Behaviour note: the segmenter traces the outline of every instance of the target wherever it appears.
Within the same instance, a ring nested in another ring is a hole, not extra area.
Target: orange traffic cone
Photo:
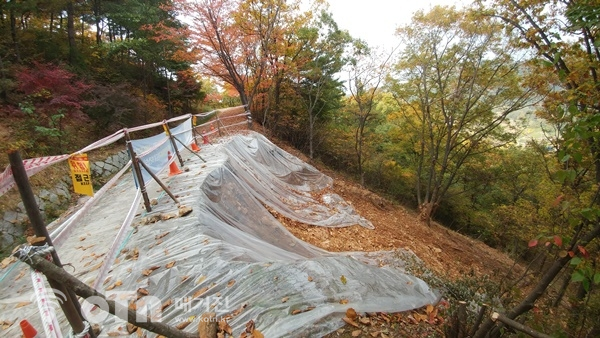
[[[35,338],[40,337],[37,332],[37,330],[28,322],[29,321],[25,319],[20,321],[20,326],[22,331],[25,338]]]
[[[190,146],[192,151],[197,152],[201,150],[196,143],[197,142],[192,142]]]
[[[209,144],[210,142],[208,136],[203,133],[202,134],[203,144]]]
[[[176,161],[172,161],[169,166],[169,172],[168,176],[173,176],[181,173],[182,171],[178,168],[176,163],[174,162]],[[168,161],[171,161],[172,157],[170,151],[168,151]]]

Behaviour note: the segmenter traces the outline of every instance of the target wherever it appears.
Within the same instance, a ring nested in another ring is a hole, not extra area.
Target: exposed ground
[[[372,222],[376,229],[370,230],[357,225],[343,228],[329,228],[307,225],[287,219],[275,213],[276,217],[295,235],[305,241],[324,249],[337,252],[348,251],[370,251],[407,249],[415,253],[424,263],[426,268],[442,279],[453,281],[470,274],[476,278],[485,276],[495,281],[510,278],[523,270],[510,257],[480,242],[448,229],[434,222],[431,227],[420,221],[417,213],[383,198],[367,190],[343,175],[313,162],[318,169],[334,179],[333,191],[352,204],[358,213]],[[444,311],[448,304],[439,304],[435,306],[398,314],[364,314],[343,328],[325,337],[443,337],[443,328],[441,324],[449,319]],[[311,163],[307,157],[293,148],[274,140],[282,148],[305,161]]]

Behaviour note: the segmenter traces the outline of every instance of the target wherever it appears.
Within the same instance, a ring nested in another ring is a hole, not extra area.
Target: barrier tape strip
[[[118,233],[111,247],[105,256],[102,266],[98,275],[94,283],[93,288],[101,292],[102,290],[98,288],[102,286],[103,282],[112,266],[112,263],[116,257],[117,251],[118,248],[123,241],[125,235],[127,231],[131,225],[136,214],[142,195],[140,190],[138,187],[135,197],[128,213],[120,228]]]
[[[65,154],[66,155],[49,156],[23,160],[23,164],[25,168],[28,178],[49,166],[65,160],[70,156]],[[14,178],[13,176],[12,169],[9,165],[0,176],[0,196],[2,195],[12,188],[15,184]]]
[[[131,160],[102,187],[102,188],[97,191],[93,197],[89,199],[84,203],[83,207],[78,210],[76,214],[75,214],[49,235],[51,236],[54,246],[58,247],[67,239],[74,228],[73,224],[77,224],[81,217],[85,215],[105,193],[109,189],[113,186],[120,177],[128,170],[132,163]]]
[[[56,316],[55,309],[50,304],[50,298],[44,283],[43,274],[35,270],[31,270],[31,277],[35,296],[37,304],[43,325],[45,336],[49,338],[62,338],[62,334]],[[63,299],[58,299],[59,302],[66,301]]]

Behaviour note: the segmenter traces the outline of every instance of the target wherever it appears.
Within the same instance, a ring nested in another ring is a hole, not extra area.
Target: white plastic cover
[[[193,208],[192,214],[184,217],[166,217],[154,223],[145,221],[157,214],[168,215],[177,212],[177,206],[152,182],[147,189],[158,202],[150,214],[139,214],[134,221],[135,230],[129,234],[106,280],[99,283],[109,297],[125,301],[135,301],[140,288],[146,289],[149,295],[142,298],[152,310],[151,297],[156,300],[152,315],[160,314],[160,320],[174,326],[195,318],[195,322],[185,328],[189,333],[197,330],[199,316],[206,311],[216,312],[218,316],[235,315],[228,320],[237,338],[244,329],[247,322],[252,319],[265,337],[301,337],[323,335],[345,324],[342,319],[347,308],[352,307],[359,312],[394,312],[414,309],[437,301],[437,295],[423,281],[405,274],[399,267],[403,264],[389,252],[367,253],[330,253],[297,239],[267,211],[265,205],[288,217],[307,223],[331,226],[358,224],[370,226],[335,194],[326,195],[331,204],[325,205],[315,197],[333,181],[312,167],[275,146],[260,134],[251,133],[247,136],[237,135],[215,144],[202,146],[201,155],[207,163],[185,151],[187,172],[172,177],[160,176],[182,204]],[[133,199],[135,188],[132,177],[126,174],[113,190],[94,209],[96,213],[81,221],[81,228],[58,250],[62,261],[74,263],[75,274],[91,285],[99,272],[92,268],[105,255],[111,239],[115,237],[127,209],[123,198]],[[26,292],[32,287],[17,275],[23,269],[19,268],[8,274],[0,285],[0,319],[17,320],[25,317],[35,321],[36,306],[19,306],[18,302],[29,298]],[[103,337],[120,333],[126,334],[122,320],[94,311],[90,321],[99,321],[103,327]],[[16,334],[19,326],[14,324],[6,333]],[[61,314],[59,321],[65,331],[66,323]],[[138,310],[145,308],[138,303]]]

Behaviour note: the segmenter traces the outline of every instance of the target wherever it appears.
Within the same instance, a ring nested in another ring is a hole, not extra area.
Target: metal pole
[[[165,120],[165,122],[163,122],[163,125],[166,132],[169,137],[171,144],[178,158],[179,162],[182,167],[184,166],[184,163],[182,158],[177,148],[174,139],[173,141],[173,136],[168,125]]]
[[[52,246],[52,242],[36,201],[19,152],[17,151],[12,151],[8,153],[14,179],[18,188],[28,216],[35,233],[36,237],[45,237],[47,245]],[[74,333],[80,333],[84,331],[85,327],[80,305],[74,292],[55,280],[49,278],[48,281],[51,287],[56,293],[60,292],[67,297],[65,301],[59,303]],[[52,252],[52,260],[55,265],[62,269],[62,265],[56,252]],[[89,330],[89,337],[95,337],[93,331]]]
[[[136,177],[143,197],[146,210],[146,212],[150,212],[152,210],[150,201],[147,192],[141,170],[138,161],[137,157],[133,149],[129,135],[126,129],[124,132],[126,141],[127,148],[129,152],[132,162],[132,164],[135,176]]]
[[[167,193],[173,200],[175,203],[179,204],[178,200],[176,198],[171,192],[153,172],[147,166],[142,160],[136,157],[136,160],[144,167],[151,176]]]

